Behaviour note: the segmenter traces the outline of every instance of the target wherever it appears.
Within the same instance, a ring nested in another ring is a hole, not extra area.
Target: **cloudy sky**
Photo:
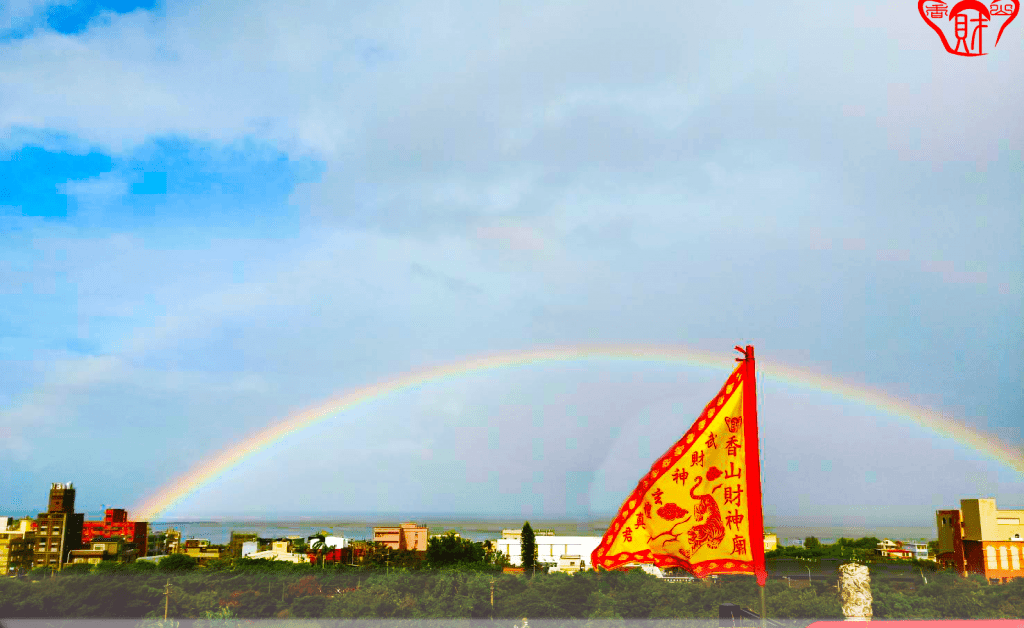
[[[51,482],[75,481],[80,510],[134,506],[182,473],[279,419],[348,390],[416,369],[486,354],[579,343],[676,344],[730,355],[734,344],[754,344],[761,363],[775,362],[878,388],[1024,448],[1024,120],[1024,25],[1013,23],[985,58],[948,55],[911,0],[835,3],[523,2],[164,2],[157,4],[16,0],[0,9],[0,515],[39,512]],[[573,518],[612,513],[653,460],[682,434],[728,374],[670,364],[596,361],[511,368],[435,382],[329,418],[257,455],[176,505],[166,516],[388,511]],[[771,524],[933,523],[933,511],[968,497],[992,496],[1004,507],[1024,507],[1021,474],[983,454],[873,407],[765,379],[760,390],[766,516]]]

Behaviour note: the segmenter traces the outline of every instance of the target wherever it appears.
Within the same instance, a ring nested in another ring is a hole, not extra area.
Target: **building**
[[[902,542],[895,542],[889,539],[884,539],[876,545],[876,554],[886,557],[904,559],[910,559],[915,558],[915,550],[908,547],[904,547]],[[925,556],[927,556],[927,546],[925,543]]]
[[[764,552],[772,551],[778,548],[778,539],[776,534],[764,534]]]
[[[258,545],[258,533],[253,533],[231,531],[227,551],[228,555],[234,558],[240,558],[259,550],[254,548],[251,552],[246,552],[245,548],[251,543],[254,547]]]
[[[314,535],[307,538],[306,542],[307,548],[312,549],[316,546],[317,543],[323,541],[327,548],[336,549],[341,549],[349,547],[349,539],[342,537],[319,535]]]
[[[246,541],[242,543],[240,557],[247,557],[259,551],[258,543],[255,541]]]
[[[164,556],[177,553],[181,553],[181,532],[169,527],[166,531],[151,531],[147,540],[147,554],[155,556]]]
[[[288,540],[278,540],[272,542],[272,549],[251,553],[246,555],[247,558],[256,560],[261,559],[278,560],[296,563],[304,563],[309,562],[308,556],[300,553],[292,553],[292,543]]]
[[[33,561],[33,567],[48,567],[59,570],[67,560],[71,551],[81,548],[82,531],[84,522],[84,514],[75,514],[74,509],[76,492],[71,483],[64,484],[56,483],[51,485],[47,512],[38,514]]]
[[[83,547],[88,545],[95,539],[121,538],[127,543],[132,545],[137,556],[146,556],[148,548],[148,522],[130,522],[124,509],[106,509],[104,521],[87,521],[83,523],[82,540]]]
[[[885,539],[876,545],[876,554],[885,557],[901,559],[910,559],[914,558],[914,551],[908,548],[903,548],[900,543],[894,542],[888,539]]]
[[[15,523],[11,518],[3,517],[3,524],[0,528],[0,576],[19,575],[25,573],[33,567],[34,550],[36,546],[35,535],[36,523],[30,518],[21,519]]]
[[[539,564],[557,565],[560,557],[564,555],[577,555],[588,561],[594,550],[601,544],[602,536],[535,536],[535,543],[537,550],[537,560]],[[505,555],[512,566],[522,566],[521,538],[502,538],[495,542],[497,551]]]
[[[134,562],[138,557],[138,550],[134,543],[129,543],[119,537],[112,538],[94,538],[80,550],[73,551],[72,558],[76,556],[93,556],[90,554],[84,552],[101,552],[103,561]],[[92,562],[91,560],[87,561],[82,561],[72,560],[69,562]]]
[[[579,555],[561,555],[558,560],[557,565],[549,570],[549,574],[558,572],[571,574],[576,573],[585,568],[585,560]]]
[[[959,510],[936,510],[936,523],[938,531],[938,544],[937,559],[944,566],[952,568],[964,575],[974,573],[982,575],[991,582],[1001,582],[1024,576],[1024,510],[997,510],[995,499],[963,499]]]
[[[82,563],[95,565],[101,563],[107,558],[103,550],[81,549],[71,551],[67,562],[70,564],[80,564]]]
[[[929,560],[929,553],[928,544],[924,542],[908,541],[901,541],[900,545],[902,549],[908,550],[912,553],[910,557],[919,560]]]
[[[414,523],[403,523],[396,527],[374,527],[373,532],[374,536],[373,541],[381,543],[395,550],[408,550],[422,552],[427,551],[428,528]]]
[[[203,539],[189,539],[184,542],[184,553],[196,559],[201,565],[209,560],[221,558],[221,549],[211,546],[209,540]]]

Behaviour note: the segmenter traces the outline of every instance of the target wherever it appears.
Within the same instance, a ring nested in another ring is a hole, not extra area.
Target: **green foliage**
[[[811,551],[817,550],[821,547],[821,543],[815,536],[810,536],[805,539],[804,544],[805,548]]]
[[[486,552],[482,543],[475,543],[468,539],[462,539],[451,532],[442,536],[429,538],[426,556],[426,567],[433,569],[440,569],[457,567],[486,566]]]
[[[43,566],[34,568],[27,573],[27,576],[30,581],[40,581],[45,578],[49,578],[53,576],[55,572],[55,570],[49,567]]]
[[[626,573],[605,571],[542,575],[529,579],[509,574],[454,568],[389,571],[369,567],[314,569],[311,565],[280,562],[281,569],[265,565],[177,571],[170,577],[169,616],[177,620],[193,619],[203,626],[233,626],[256,618],[384,618],[405,620],[494,618],[497,625],[510,626],[529,616],[531,625],[543,625],[542,620],[577,620],[602,625],[635,619],[659,620],[705,619],[715,623],[720,603],[734,603],[756,611],[760,608],[759,587],[750,576],[723,576],[713,582],[669,583],[636,570]],[[163,614],[168,571],[128,567],[65,578],[70,571],[49,579],[43,569],[39,580],[0,579],[0,618],[130,618],[158,626]],[[928,573],[928,582],[887,580],[884,569],[872,578],[874,616],[878,619],[1024,618],[1024,579],[1004,585],[990,585],[981,577],[963,578],[946,570]],[[835,581],[815,576],[811,586],[789,588],[784,581],[770,580],[766,590],[769,616],[776,619],[842,619],[842,611]],[[494,586],[493,610],[490,594]]]
[[[160,571],[189,571],[197,568],[197,562],[195,558],[186,554],[173,554],[161,560],[158,565]]]
[[[535,567],[537,562],[537,549],[534,532],[528,521],[524,523],[521,534],[521,565],[527,574],[531,574]]]
[[[93,568],[93,564],[83,563],[75,563],[66,566],[61,570],[60,574],[61,576],[89,574]]]

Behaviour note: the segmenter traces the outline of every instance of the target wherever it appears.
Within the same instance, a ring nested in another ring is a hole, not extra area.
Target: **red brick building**
[[[82,541],[86,546],[94,539],[104,539],[120,537],[127,543],[135,544],[137,551],[137,556],[146,556],[148,536],[148,522],[132,522],[128,520],[126,511],[122,509],[106,509],[104,521],[84,521],[82,532]]]
[[[1024,576],[1024,510],[996,510],[995,499],[961,499],[961,509],[936,511],[939,544],[937,558],[940,563],[957,571],[963,575],[974,573],[981,575],[992,582],[1003,582]]]

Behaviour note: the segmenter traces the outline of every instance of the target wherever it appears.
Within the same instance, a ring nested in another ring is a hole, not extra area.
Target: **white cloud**
[[[27,143],[79,152],[94,148],[145,159],[139,145],[167,133],[230,147],[253,134],[296,157],[323,159],[328,169],[320,180],[299,185],[288,200],[302,212],[303,232],[265,241],[210,241],[182,230],[160,241],[132,232],[93,238],[73,224],[32,234],[41,261],[3,268],[3,279],[40,287],[60,275],[75,287],[78,323],[86,333],[106,324],[100,358],[53,363],[51,376],[0,418],[0,426],[25,456],[33,440],[23,426],[89,426],[128,403],[141,407],[163,394],[155,412],[196,428],[216,411],[225,440],[273,420],[279,412],[410,368],[494,350],[590,340],[702,343],[739,334],[763,340],[774,354],[818,356],[840,352],[831,368],[863,371],[894,382],[909,357],[933,370],[906,375],[909,388],[948,372],[971,373],[956,385],[963,396],[999,372],[982,348],[991,338],[971,321],[1016,321],[1010,289],[978,295],[940,280],[1016,286],[1020,275],[1019,200],[1011,167],[1024,130],[1013,116],[1022,99],[1021,85],[996,78],[1020,75],[1018,58],[999,49],[967,75],[961,61],[925,44],[931,31],[869,22],[897,5],[879,1],[829,30],[819,27],[835,7],[797,4],[687,7],[665,1],[626,9],[619,3],[442,6],[410,2],[393,5],[169,2],[163,12],[115,15],[75,37],[46,32],[2,43],[0,128],[14,130],[2,145],[8,153]],[[100,224],[117,218],[110,198],[128,190],[116,173],[61,185]],[[457,399],[422,408],[424,414],[470,423],[483,420],[475,403]],[[952,328],[970,349],[963,365],[938,340]],[[928,179],[930,165],[952,159],[968,162]],[[565,407],[546,410],[555,424],[567,417]],[[563,383],[534,382],[528,396]],[[245,262],[244,280],[233,274],[235,262]]]

